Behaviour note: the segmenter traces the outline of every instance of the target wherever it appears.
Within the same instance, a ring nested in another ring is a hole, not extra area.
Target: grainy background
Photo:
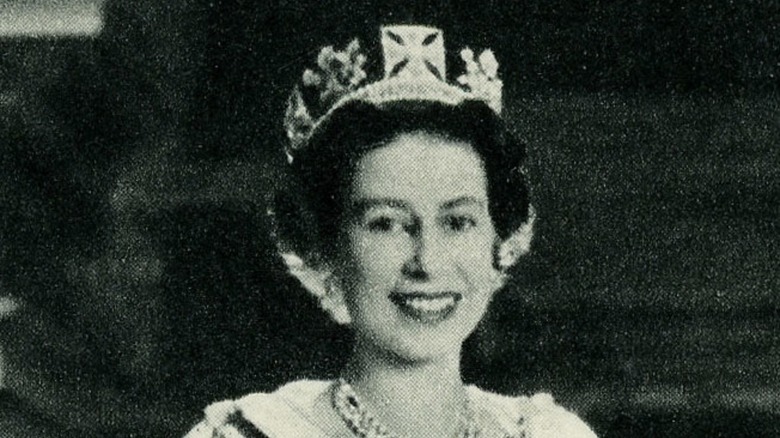
[[[24,310],[0,323],[8,361],[37,371],[40,381],[109,389],[94,422],[76,422],[99,435],[175,436],[196,418],[199,409],[214,399],[270,388],[294,377],[332,375],[348,342],[344,333],[331,326],[281,268],[267,236],[266,201],[283,164],[281,119],[288,89],[324,44],[342,45],[355,35],[370,45],[381,23],[420,22],[442,26],[449,49],[493,47],[501,64],[508,118],[529,145],[535,204],[540,215],[534,249],[471,341],[465,358],[467,378],[486,387],[512,393],[548,390],[591,422],[600,435],[614,437],[780,436],[780,336],[778,327],[780,180],[780,3],[773,1],[581,1],[389,2],[190,0],[86,1],[60,2],[3,0],[0,15],[5,21],[53,10],[84,18],[101,9],[103,31],[87,37],[64,25],[63,35],[29,36],[0,24],[0,97],[0,295],[24,299]],[[67,416],[65,404],[45,405],[46,385],[32,392],[26,413],[43,429],[58,429]],[[32,310],[46,317],[47,329],[16,322]],[[54,338],[52,332],[67,337],[72,344],[38,341]]]

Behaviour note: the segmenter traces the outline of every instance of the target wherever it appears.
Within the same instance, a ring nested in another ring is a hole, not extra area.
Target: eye
[[[415,222],[414,216],[405,209],[392,206],[381,205],[362,209],[354,215],[355,225],[365,232],[376,235],[395,235],[409,231]]]
[[[405,232],[410,234],[412,227],[412,220],[405,216],[392,214],[381,214],[379,215],[369,215],[362,221],[363,227],[371,233],[378,234],[395,234]]]
[[[467,215],[449,215],[444,218],[443,223],[444,227],[449,231],[457,233],[462,233],[470,230],[476,227],[477,223],[476,219],[471,216]]]
[[[381,217],[372,218],[366,222],[366,228],[370,231],[374,233],[387,233],[397,231],[401,228],[401,224],[396,220],[390,217],[386,216],[379,216]]]

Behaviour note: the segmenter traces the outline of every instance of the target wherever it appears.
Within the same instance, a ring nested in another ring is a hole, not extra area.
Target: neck
[[[379,421],[395,434],[402,436],[453,437],[462,426],[464,411],[466,404],[466,394],[460,373],[460,349],[449,354],[434,359],[423,361],[407,361],[385,353],[379,353],[364,344],[358,342],[351,358],[342,376],[352,385],[363,404]]]

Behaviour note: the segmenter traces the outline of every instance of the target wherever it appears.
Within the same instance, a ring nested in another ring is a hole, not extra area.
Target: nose
[[[449,257],[448,253],[449,249],[444,237],[432,227],[419,227],[413,235],[414,243],[413,253],[409,260],[404,264],[404,273],[407,277],[418,280],[427,280],[441,272],[446,266]]]

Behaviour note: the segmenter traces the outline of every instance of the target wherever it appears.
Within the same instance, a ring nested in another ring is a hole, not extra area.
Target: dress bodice
[[[203,420],[188,433],[185,438],[258,438],[262,437],[275,438],[301,437],[314,438],[336,438],[319,422],[315,406],[319,398],[326,396],[332,383],[328,381],[300,380],[285,385],[272,393],[254,393],[236,400],[228,400],[215,403],[205,409]],[[555,403],[550,394],[539,394],[529,397],[525,396],[513,397],[492,393],[470,385],[467,389],[469,398],[478,419],[492,422],[505,432],[505,437],[520,438],[596,438],[595,434],[578,416]]]

